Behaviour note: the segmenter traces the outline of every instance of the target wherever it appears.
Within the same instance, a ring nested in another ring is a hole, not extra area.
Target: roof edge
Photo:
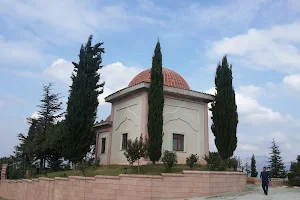
[[[168,94],[174,96],[178,96],[186,98],[209,103],[215,100],[215,96],[210,94],[205,93],[191,90],[187,90],[168,86],[164,86],[163,90],[165,94]],[[150,85],[150,83],[143,82],[132,86],[124,88],[114,93],[113,93],[105,98],[105,102],[109,102],[111,103],[115,101],[138,91],[145,90],[149,89]]]
[[[105,125],[110,126],[112,125],[112,121],[101,121],[103,122],[95,123],[93,126],[93,128],[97,128],[103,126],[107,126]]]

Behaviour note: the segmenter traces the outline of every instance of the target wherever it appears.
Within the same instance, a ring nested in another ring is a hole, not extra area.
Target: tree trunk
[[[72,170],[76,170],[76,163],[72,161]]]
[[[140,173],[139,166],[140,168],[139,164],[139,160],[137,161],[138,163],[138,175]]]
[[[43,158],[40,158],[40,167],[39,172],[40,174],[43,168]]]

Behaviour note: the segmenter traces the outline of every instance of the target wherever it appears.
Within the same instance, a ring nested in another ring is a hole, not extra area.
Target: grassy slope
[[[127,174],[137,174],[137,166],[125,166],[115,165],[112,165],[108,166],[102,166],[96,169],[90,168],[85,172],[85,176],[91,177],[93,176],[100,175],[117,176],[120,174],[124,174],[124,167],[128,168],[127,169]],[[144,166],[140,166],[140,174],[153,175],[160,175],[160,174],[165,172],[165,169],[163,165],[146,165]],[[77,170],[72,170],[68,171],[61,171],[49,173],[45,176],[46,175],[41,175],[38,177],[46,177],[50,178],[59,177],[78,176],[82,176],[81,172]],[[172,173],[182,173],[183,170],[191,170],[185,165],[177,165],[172,169]],[[193,169],[194,170],[203,171],[207,170],[206,166],[198,166]]]

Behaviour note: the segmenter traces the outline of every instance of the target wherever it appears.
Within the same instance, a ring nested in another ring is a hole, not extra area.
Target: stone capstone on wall
[[[201,197],[230,192],[236,192],[243,191],[246,186],[246,174],[237,172],[212,172],[190,171],[185,171],[181,174],[163,174],[159,176],[133,175],[106,176],[86,177],[79,177],[71,176],[68,178],[56,178],[52,179],[46,178],[42,178],[30,180],[2,180],[0,186],[0,197],[17,200],[101,200],[105,199],[132,200],[148,200],[152,199],[157,200],[179,198]]]

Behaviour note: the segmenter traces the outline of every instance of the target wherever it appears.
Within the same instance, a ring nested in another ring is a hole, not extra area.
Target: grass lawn
[[[92,177],[98,175],[118,176],[120,174],[124,174],[124,168],[126,167],[127,169],[127,174],[137,174],[137,166],[126,166],[115,165],[111,165],[109,166],[99,166],[101,167],[95,169],[91,168],[87,169],[85,173],[85,176]],[[159,164],[155,164],[157,165],[150,165],[140,166],[140,174],[153,175],[160,175],[161,173],[165,173],[165,169],[163,165]],[[82,176],[82,172],[78,170],[72,170],[68,171],[60,171],[56,172],[48,173],[45,175],[40,175],[37,177],[46,177],[50,178],[59,177],[78,176]],[[183,170],[190,170],[189,166],[183,165],[177,165],[173,168],[171,173],[182,173]],[[201,171],[205,171],[207,170],[206,166],[195,166],[193,170]]]

